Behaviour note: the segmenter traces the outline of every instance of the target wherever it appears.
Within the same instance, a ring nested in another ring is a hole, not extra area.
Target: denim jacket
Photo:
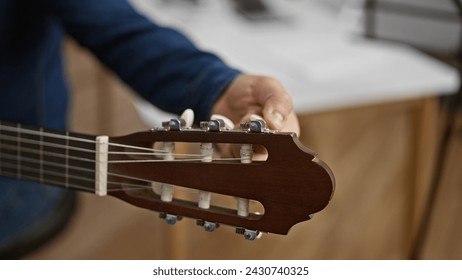
[[[174,30],[160,26],[141,16],[124,0],[0,0],[0,119],[57,128],[65,128],[68,97],[61,54],[63,37],[67,34],[75,39],[83,46],[89,49],[105,64],[138,93],[164,110],[179,113],[187,107],[192,108],[197,115],[197,119],[207,120],[212,105],[220,93],[238,73],[212,54],[200,51],[186,38]]]
[[[4,120],[65,130],[67,119],[68,96],[62,56],[62,43],[64,36],[71,36],[80,44],[93,52],[95,56],[115,72],[121,79],[138,93],[162,109],[180,114],[185,108],[193,108],[198,120],[205,120],[209,115],[213,104],[223,90],[240,72],[225,65],[221,60],[212,54],[198,50],[189,40],[175,30],[160,26],[139,15],[126,0],[0,0],[0,120]],[[52,210],[59,196],[60,189],[41,187],[19,187],[27,183],[0,178],[0,247],[7,242]]]

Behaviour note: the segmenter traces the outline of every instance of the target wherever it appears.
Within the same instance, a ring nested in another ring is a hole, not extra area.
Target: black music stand
[[[449,151],[449,143],[455,129],[455,121],[458,112],[462,110],[462,32],[459,33],[459,42],[458,47],[451,52],[440,53],[421,45],[417,45],[393,38],[384,37],[377,33],[377,13],[398,13],[403,16],[422,18],[433,20],[455,20],[458,24],[462,25],[462,0],[447,0],[454,5],[455,14],[450,14],[418,6],[411,6],[407,4],[395,2],[387,2],[379,0],[365,0],[364,6],[365,12],[365,36],[372,39],[376,39],[398,41],[412,46],[421,51],[452,65],[458,70],[460,83],[459,88],[455,93],[441,98],[441,109],[446,111],[442,125],[442,135],[436,160],[436,164],[430,187],[429,195],[425,205],[422,221],[420,225],[409,256],[410,259],[418,259],[420,255],[427,236],[428,229],[439,189],[438,187],[441,181],[444,168]]]

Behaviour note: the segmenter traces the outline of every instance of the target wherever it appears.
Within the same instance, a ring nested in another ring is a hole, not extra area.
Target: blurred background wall
[[[433,194],[431,184],[438,157],[447,108],[441,103],[458,91],[459,83],[457,71],[448,61],[457,66],[454,53],[460,50],[460,19],[443,23],[451,28],[438,29],[420,28],[418,21],[409,31],[424,38],[400,42],[411,37],[402,35],[410,25],[404,11],[422,10],[435,9],[441,13],[458,13],[452,1],[399,1],[406,7],[394,9],[401,21],[394,20],[389,8],[395,1],[277,1],[170,1],[138,0],[133,2],[140,11],[166,24],[175,26],[193,38],[199,45],[217,52],[233,65],[279,78],[293,95],[302,130],[300,137],[303,144],[312,149],[333,169],[338,185],[330,205],[310,221],[294,226],[287,236],[265,235],[258,241],[250,242],[235,234],[233,228],[223,227],[213,233],[207,233],[188,218],[173,226],[166,225],[155,213],[134,207],[110,197],[101,198],[82,193],[76,215],[64,232],[49,244],[28,257],[32,259],[406,259],[411,257],[419,238],[417,259],[462,259],[462,225],[459,218],[462,213],[462,176],[459,172],[462,130],[461,115],[456,113],[456,125],[448,144],[448,155],[445,159],[442,179]],[[73,89],[71,126],[74,131],[96,134],[120,135],[148,128],[137,113],[134,94],[88,52],[70,38],[65,45],[69,78]],[[435,41],[439,47],[424,48],[424,51],[443,50],[437,59],[415,48],[414,43]],[[429,216],[427,211],[429,196],[436,197]],[[424,235],[419,231],[425,221],[429,222]],[[443,38],[449,38],[450,46],[444,45]],[[364,39],[364,35],[375,38],[372,42]],[[382,35],[386,41],[378,40]]]

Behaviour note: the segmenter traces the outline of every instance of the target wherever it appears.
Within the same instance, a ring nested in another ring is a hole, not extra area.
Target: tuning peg
[[[178,131],[183,127],[185,127],[186,123],[187,122],[183,119],[171,119],[170,121],[162,122],[162,127],[167,130],[174,131]]]
[[[182,118],[185,122],[185,127],[188,128],[192,126],[194,121],[194,112],[193,110],[188,108],[182,114],[180,118],[181,120]]]
[[[234,123],[228,118],[222,115],[217,114],[213,114],[211,117],[211,120],[222,120],[224,124],[224,128],[229,129],[234,129]]]
[[[179,216],[166,213],[159,213],[159,218],[164,219],[165,219],[166,223],[170,225],[172,225],[176,224],[177,221],[181,221],[182,220],[182,216]]]
[[[261,133],[267,131],[266,124],[267,123],[263,120],[255,120],[245,123],[241,123],[240,125],[241,129],[251,132],[257,133]]]
[[[221,119],[215,119],[217,120],[204,121],[200,122],[200,126],[203,130],[215,132],[221,131],[221,130],[225,125],[223,120]]]
[[[196,223],[197,225],[201,226],[208,232],[212,232],[219,227],[219,224],[217,223],[201,220],[197,220]]]
[[[245,123],[241,123],[240,125],[241,129],[251,132],[259,133],[268,131],[267,126],[265,121],[261,116],[254,114],[253,113],[250,117],[250,121]]]
[[[255,240],[261,238],[262,234],[263,233],[257,230],[252,230],[241,228],[236,228],[236,233],[238,234],[242,234],[246,240]]]

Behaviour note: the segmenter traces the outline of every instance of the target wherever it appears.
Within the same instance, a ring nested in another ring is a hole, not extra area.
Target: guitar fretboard
[[[4,122],[0,122],[0,175],[25,180],[29,180],[45,184],[53,185],[85,191],[95,192],[95,136],[90,136],[86,135],[33,127]]]

